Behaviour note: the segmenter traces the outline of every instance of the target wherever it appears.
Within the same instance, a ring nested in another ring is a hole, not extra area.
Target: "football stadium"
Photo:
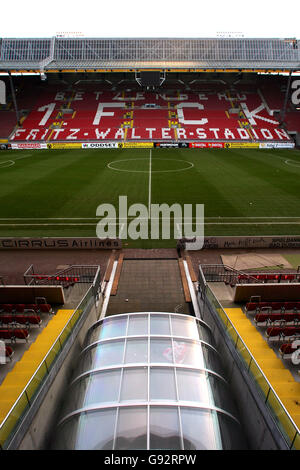
[[[51,38],[0,38],[0,450],[78,450],[125,451],[178,452],[208,450],[300,450],[300,40],[296,38],[96,38],[55,36]]]

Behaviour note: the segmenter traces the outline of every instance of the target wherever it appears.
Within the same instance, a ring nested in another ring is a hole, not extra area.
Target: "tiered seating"
[[[72,286],[76,283],[80,281],[80,276],[67,276],[53,275],[53,276],[38,274],[32,274],[31,276],[35,281],[36,284],[39,284],[52,283],[56,285],[61,285],[65,288]]]
[[[7,110],[0,110],[0,138],[9,138],[10,135],[13,131],[17,123],[16,120],[16,116],[15,111]]]
[[[291,359],[291,357],[299,348],[300,350],[300,335],[299,338],[299,345],[298,343],[297,345],[298,341],[290,341],[281,345],[279,349],[279,353],[280,353],[283,359]]]
[[[11,360],[13,355],[14,355],[14,351],[13,350],[10,346],[5,346],[5,350],[6,358],[9,358],[7,359]]]
[[[7,328],[9,329],[0,328],[0,339],[6,341],[16,342],[18,340],[23,340],[28,341],[29,333],[27,329],[15,328]]]
[[[290,273],[286,274],[282,273],[250,273],[248,274],[238,274],[233,281],[233,278],[231,281],[231,285],[246,283],[252,283],[258,281],[265,283],[275,283],[300,282],[300,273]]]
[[[278,350],[279,355],[284,359],[291,359],[293,354],[300,346],[300,301],[261,301],[261,297],[257,296],[255,297],[251,297],[249,302],[245,306],[245,312],[251,316],[256,327],[259,328],[265,328],[263,332],[268,342],[273,344]],[[291,363],[291,368],[298,364],[292,360]],[[279,348],[275,343],[282,343]]]
[[[25,313],[29,314],[31,313],[35,314],[40,313],[53,313],[53,310],[50,304],[44,303],[39,303],[35,304],[0,304],[0,315],[6,314],[21,314]]]
[[[248,313],[257,313],[267,309],[270,312],[272,312],[280,310],[281,312],[285,312],[289,310],[300,312],[300,301],[274,301],[276,302],[270,301],[262,301],[264,302],[258,301],[251,301],[251,299],[250,298],[250,302],[247,303],[245,307],[245,311]]]
[[[0,326],[5,325],[10,325],[14,326],[19,325],[36,326],[40,326],[42,320],[40,315],[43,313],[53,313],[51,305],[47,304],[0,304]]]
[[[260,313],[256,314],[254,318],[254,322],[259,326],[265,326],[273,324],[288,324],[286,325],[295,324],[299,324],[300,322],[300,312],[286,312],[274,313],[270,312],[272,313]]]
[[[268,340],[283,341],[289,338],[294,337],[298,335],[299,337],[300,333],[300,326],[272,326],[267,328],[266,333],[266,338],[267,336]]]
[[[15,134],[13,140],[43,141],[110,140],[206,140],[285,141],[291,140],[284,130],[279,128],[279,123],[267,110],[257,90],[248,88],[239,90],[228,89],[225,83],[202,84],[202,88],[186,89],[181,82],[179,89],[168,88],[166,82],[158,94],[140,91],[133,86],[128,90],[126,83],[119,82],[119,89],[108,89],[107,82],[103,88],[86,85],[82,82],[76,88],[68,90],[64,88],[44,88],[36,100],[34,107]]]

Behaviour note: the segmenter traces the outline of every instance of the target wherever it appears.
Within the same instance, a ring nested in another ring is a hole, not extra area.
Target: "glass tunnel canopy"
[[[210,327],[202,320],[187,315],[171,313],[146,313],[142,312],[110,316],[98,321],[88,330],[83,350],[79,356],[74,378],[65,394],[62,416],[55,431],[55,438],[52,449],[77,450],[190,450],[245,449],[246,445],[229,386],[225,378],[220,356],[216,348]]]

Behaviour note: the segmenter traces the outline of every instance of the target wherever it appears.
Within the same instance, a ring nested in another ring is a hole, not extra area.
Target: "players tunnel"
[[[216,450],[243,449],[247,447],[218,351],[216,350],[210,327],[203,321],[187,315],[168,313],[147,313],[143,312],[110,316],[98,321],[88,330],[83,349],[79,356],[74,376],[66,392],[61,414],[51,445],[51,449],[70,450],[127,450],[137,449]]]

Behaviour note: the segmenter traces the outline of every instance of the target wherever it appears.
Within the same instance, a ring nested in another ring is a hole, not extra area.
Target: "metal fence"
[[[55,273],[50,274],[46,273],[40,273],[36,272],[33,265],[30,265],[24,274],[24,281],[26,285],[63,285],[73,283],[94,283],[94,280],[100,276],[100,267],[96,265],[73,265],[66,268]]]
[[[272,387],[246,345],[235,328],[221,305],[213,293],[208,284],[208,280],[204,273],[205,267],[200,265],[199,272],[199,292],[203,300],[203,304],[213,310],[214,314],[219,320],[227,337],[234,347],[244,367],[247,371],[251,379],[255,385],[258,393],[269,411],[274,422],[288,446],[292,450],[300,450],[300,433],[299,429],[286,409]]]
[[[90,310],[92,306],[97,300],[100,289],[100,266],[72,266],[76,272],[84,273],[88,276],[93,276],[92,282],[88,290],[74,311],[70,319],[61,332],[55,342],[39,365],[32,377],[29,381],[16,400],[14,404],[4,419],[0,424],[0,449],[7,449],[11,441],[18,431],[24,417],[33,405],[34,401],[61,354],[63,353],[65,345],[72,335],[78,323]],[[26,278],[29,282],[34,281],[33,272],[33,265],[26,272]]]

